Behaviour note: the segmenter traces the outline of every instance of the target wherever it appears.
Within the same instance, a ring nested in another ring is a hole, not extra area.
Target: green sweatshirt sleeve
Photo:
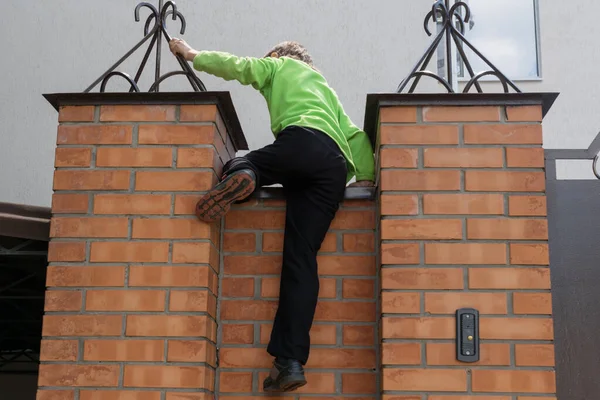
[[[355,125],[341,107],[339,119],[340,126],[346,137],[349,145],[351,154],[356,168],[356,181],[375,181],[375,166],[373,150],[369,139],[366,133]]]
[[[228,81],[235,80],[239,81],[242,85],[252,85],[256,90],[260,90],[270,83],[277,66],[278,59],[266,58],[238,57],[229,53],[213,51],[202,51],[193,59],[193,65],[195,69],[218,77]]]

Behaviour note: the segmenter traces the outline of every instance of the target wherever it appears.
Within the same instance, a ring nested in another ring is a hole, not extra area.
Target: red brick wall
[[[345,201],[318,255],[322,289],[312,336],[314,345],[307,368],[308,386],[285,398],[305,400],[555,400],[553,332],[551,313],[544,172],[540,107],[388,107],[382,109],[378,151],[380,193],[374,201]],[[272,362],[265,350],[277,302],[285,204],[278,200],[255,200],[235,207],[221,225],[199,223],[193,215],[195,201],[215,182],[224,162],[234,154],[233,146],[215,106],[150,106],[86,106],[61,108],[57,142],[52,221],[38,400],[209,400],[216,394],[221,400],[263,399],[262,382]],[[455,362],[455,310],[469,306],[481,311],[481,361],[473,365]]]
[[[540,107],[388,107],[381,110],[380,143],[381,234],[382,386],[385,400],[508,400],[555,399],[554,356],[548,257],[544,164]],[[477,308],[481,314],[481,361],[475,364],[459,364],[455,357],[455,311],[462,307]]]
[[[199,223],[192,214],[198,193],[211,187],[224,163],[235,153],[215,106],[83,106],[62,108],[60,112],[56,154],[49,262],[39,384],[39,400],[204,400],[214,388],[216,360],[216,299],[219,267],[220,226]]]
[[[297,392],[301,400],[349,399],[374,400],[379,392],[376,353],[376,304],[375,201],[346,201],[340,210],[323,244],[319,258],[319,268],[321,279],[320,298],[311,335],[313,346],[307,368],[308,385]],[[251,201],[236,207],[225,219],[223,243],[223,270],[220,287],[219,343],[220,365],[218,387],[221,400],[247,399],[252,400],[262,399],[262,382],[271,366],[272,358],[267,354],[266,349],[277,304],[285,211],[285,202],[276,200]]]

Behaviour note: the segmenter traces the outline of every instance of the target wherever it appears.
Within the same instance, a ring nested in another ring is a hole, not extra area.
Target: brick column
[[[49,262],[39,384],[38,400],[201,400],[213,398],[216,362],[216,298],[219,268],[220,226],[200,223],[193,215],[198,194],[212,187],[223,164],[236,152],[216,105],[95,105],[60,108],[56,157]]]
[[[504,106],[501,99],[499,106],[480,106],[476,99],[468,106],[453,106],[450,99],[445,106],[390,106],[380,108],[380,201],[381,221],[382,387],[385,400],[555,400],[554,354],[548,254],[544,164],[542,145],[542,105]],[[480,313],[481,359],[475,365],[456,362],[455,311],[463,306],[478,309]],[[450,97],[457,100],[472,98],[466,95]],[[416,99],[407,95],[404,102]]]

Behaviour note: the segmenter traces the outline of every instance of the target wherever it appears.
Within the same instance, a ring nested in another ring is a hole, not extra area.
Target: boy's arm
[[[341,129],[345,133],[356,168],[356,182],[365,181],[375,182],[375,166],[373,150],[371,145],[370,140],[365,132],[356,126],[341,107],[339,119]]]
[[[252,85],[255,89],[260,90],[270,83],[276,68],[278,60],[273,58],[264,58],[240,57],[224,52],[210,51],[199,51],[193,58],[193,65],[196,70],[205,72],[228,81],[232,80],[236,80],[245,85]]]

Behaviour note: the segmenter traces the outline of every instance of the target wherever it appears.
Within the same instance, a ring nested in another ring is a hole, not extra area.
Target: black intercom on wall
[[[458,309],[456,313],[456,319],[457,333],[456,337],[457,349],[457,360],[466,363],[471,363],[479,361],[480,356],[479,343],[479,313],[477,310],[469,308]]]

